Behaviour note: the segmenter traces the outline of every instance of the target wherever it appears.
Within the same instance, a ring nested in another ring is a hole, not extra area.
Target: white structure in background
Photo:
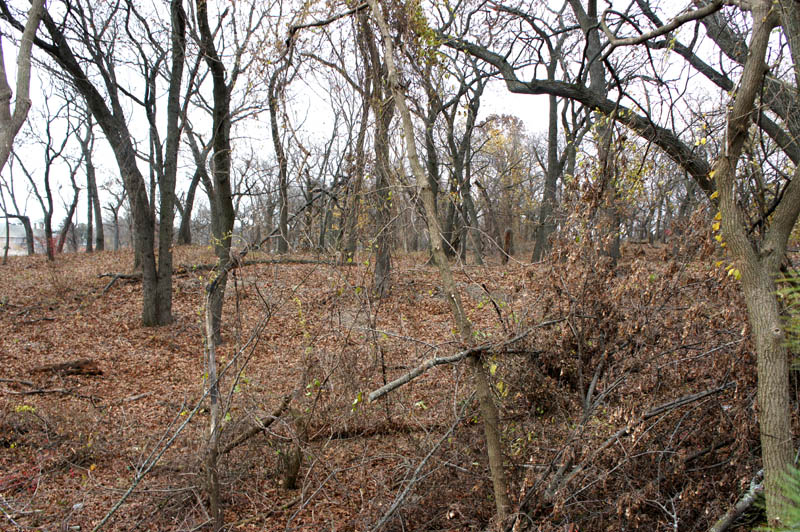
[[[27,246],[24,225],[14,220],[9,220],[8,229],[8,237],[9,255],[27,255]],[[41,243],[38,238],[43,238],[43,231],[39,226],[41,225],[36,223],[33,229],[34,245],[35,252],[40,252],[41,248]],[[4,218],[0,218],[0,258],[4,252],[6,244],[6,224]]]

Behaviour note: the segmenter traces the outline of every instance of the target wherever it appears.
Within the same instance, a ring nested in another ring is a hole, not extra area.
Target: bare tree
[[[73,2],[67,10],[55,11],[65,18],[58,23],[53,19],[50,11],[45,10],[42,19],[49,40],[36,38],[33,43],[50,56],[84,99],[89,110],[109,141],[127,189],[134,221],[136,241],[143,272],[143,324],[150,326],[168,323],[172,321],[171,302],[172,257],[171,253],[173,200],[174,192],[169,179],[160,184],[161,212],[167,218],[160,226],[158,265],[156,261],[152,202],[148,196],[146,183],[136,163],[137,154],[129,127],[123,99],[132,94],[118,83],[115,48],[127,29],[125,24],[138,19],[135,7],[130,2],[99,6]],[[171,0],[171,49],[173,56],[173,71],[170,79],[169,106],[176,108],[176,98],[180,87],[184,52],[185,18],[181,0]],[[6,1],[0,2],[1,16],[19,30],[24,28]],[[171,117],[167,128],[176,133]],[[72,46],[81,46],[81,52],[75,53]],[[177,112],[171,114],[168,110],[168,115],[177,117]],[[172,141],[177,146],[177,139]]]
[[[48,99],[45,103],[43,115],[44,128],[41,132],[35,131],[32,135],[43,150],[43,165],[40,184],[35,176],[34,170],[29,168],[17,152],[12,152],[16,162],[26,177],[42,211],[44,223],[44,244],[48,260],[55,261],[56,241],[53,235],[53,221],[55,194],[53,187],[53,173],[56,165],[66,163],[68,156],[68,145],[73,132],[74,125],[71,118],[71,106],[69,102],[62,102],[56,111],[51,111],[51,103]],[[67,130],[57,139],[58,129],[63,125]]]
[[[87,253],[94,250],[101,251],[105,249],[105,237],[101,207],[96,179],[96,170],[92,159],[95,139],[93,129],[93,121],[91,115],[87,115],[85,119],[86,123],[86,135],[80,138],[81,148],[85,164],[87,183],[87,234],[86,249]],[[93,232],[94,227],[95,242],[93,247],[92,241]]]
[[[31,58],[34,38],[44,12],[44,0],[33,0],[27,14],[27,18],[22,30],[17,58],[16,95],[13,114],[11,110],[11,100],[13,95],[5,68],[5,60],[2,40],[0,36],[0,170],[5,166],[12,151],[14,139],[21,128],[31,107],[30,92]]]
[[[11,218],[17,218],[23,226],[26,238],[27,255],[33,255],[35,251],[34,235],[29,216],[25,215],[26,209],[20,209],[16,196],[14,174],[14,158],[12,158],[6,167],[9,177],[6,181],[4,178],[0,184],[0,196],[2,196],[4,215],[7,221]],[[14,209],[13,213],[10,211],[8,203],[9,199]],[[2,192],[3,187],[8,194],[8,199],[6,199],[5,192]]]

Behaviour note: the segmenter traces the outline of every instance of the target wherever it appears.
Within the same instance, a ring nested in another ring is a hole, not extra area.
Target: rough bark
[[[714,174],[718,188],[723,236],[736,266],[741,271],[741,281],[757,356],[759,416],[767,516],[769,522],[773,527],[785,522],[786,502],[781,493],[781,478],[793,459],[791,421],[788,353],[785,345],[774,280],[784,253],[789,234],[800,210],[800,176],[796,173],[775,213],[772,224],[760,250],[756,250],[748,237],[746,220],[737,202],[736,181],[736,167],[754,114],[755,104],[766,71],[765,58],[771,30],[779,22],[768,1],[753,4],[754,25],[747,58],[737,92],[734,97],[729,113],[724,153],[715,164]]]
[[[549,95],[547,155],[547,166],[542,200],[534,240],[534,249],[532,257],[533,262],[540,262],[549,248],[549,239],[555,228],[555,223],[553,217],[556,199],[556,186],[559,175],[559,165],[557,149],[558,137],[558,110],[557,99],[555,95]]]

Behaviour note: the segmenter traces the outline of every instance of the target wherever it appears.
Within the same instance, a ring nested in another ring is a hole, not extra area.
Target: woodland
[[[0,285],[0,530],[319,530],[688,531],[799,530],[797,321],[800,194],[800,4],[794,0],[626,0],[260,1],[254,0],[0,0],[0,224],[5,225]],[[485,111],[511,95],[524,98],[539,119]],[[11,224],[25,236],[12,254]]]

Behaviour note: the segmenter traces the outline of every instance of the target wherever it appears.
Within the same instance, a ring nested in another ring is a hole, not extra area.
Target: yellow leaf
[[[90,471],[94,471],[96,468],[96,463],[95,465],[94,463],[90,465],[89,469]]]
[[[494,376],[498,367],[497,364],[493,363],[491,363],[489,367],[491,377],[492,376]]]
[[[714,236],[714,239],[719,242],[722,242],[722,236],[718,234]]]
[[[719,196],[719,192],[717,191],[715,191],[711,194],[710,199],[715,199]]]
[[[721,212],[718,212],[715,216],[714,220],[721,220],[722,217]]]
[[[715,222],[712,224],[712,228],[714,231],[718,231],[720,228],[720,222]]]
[[[715,264],[716,267],[720,267],[723,263],[723,261],[719,260],[721,261],[717,261]]]
[[[711,170],[708,177],[711,179],[715,179],[714,178],[716,171],[717,170]]]

